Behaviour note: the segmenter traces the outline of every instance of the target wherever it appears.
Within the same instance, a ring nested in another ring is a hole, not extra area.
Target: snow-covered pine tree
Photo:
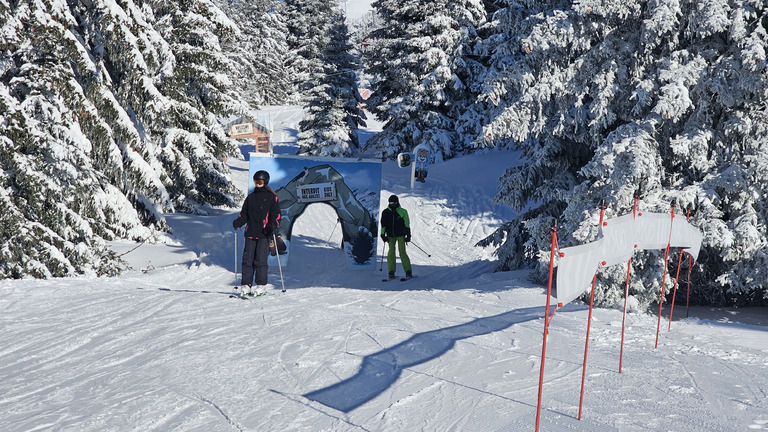
[[[482,0],[377,0],[372,4],[382,21],[381,28],[367,36],[370,44],[366,57],[366,72],[373,76],[372,94],[368,102],[369,109],[385,124],[382,132],[371,138],[366,146],[378,157],[390,158],[403,151],[409,151],[421,144],[429,146],[435,154],[445,157],[452,157],[464,144],[456,134],[457,119],[469,98],[469,90],[464,80],[472,73],[465,60],[476,38],[476,28],[486,18]]]
[[[160,211],[171,203],[154,168],[138,147],[139,136],[126,112],[120,108],[110,90],[103,63],[94,63],[94,58],[100,58],[99,52],[92,55],[82,43],[82,35],[70,30],[81,28],[77,11],[73,14],[66,3],[22,1],[0,7],[4,18],[0,36],[0,142],[0,178],[1,194],[0,218],[3,222],[0,231],[0,278],[67,276],[79,273],[115,274],[118,264],[101,238],[128,237],[147,237],[151,232],[141,226],[163,223]],[[107,113],[117,113],[109,122],[100,116]]]
[[[469,91],[474,96],[469,99],[460,115],[457,125],[457,130],[465,148],[469,149],[495,146],[494,139],[491,135],[485,135],[484,128],[499,114],[497,89],[501,84],[497,81],[505,79],[508,64],[515,61],[518,50],[512,41],[509,10],[502,7],[506,2],[491,1],[484,1],[487,18],[478,29],[478,40],[472,47],[471,55],[466,56],[470,76],[467,80]]]
[[[243,100],[253,107],[264,104],[277,105],[286,103],[292,83],[285,66],[288,58],[288,48],[286,38],[288,31],[284,24],[278,17],[282,2],[276,3],[271,0],[240,0],[235,2],[219,0],[217,3],[239,27],[238,32],[223,40],[223,48],[234,64],[234,80]]]
[[[532,208],[487,239],[484,245],[504,240],[499,249],[499,269],[522,265],[521,257],[537,258],[542,277],[553,225],[557,222],[560,247],[595,240],[600,203],[605,201],[607,218],[631,211],[634,195],[638,192],[642,211],[668,212],[674,200],[680,218],[689,206],[693,209],[691,220],[705,235],[702,253],[694,270],[693,295],[701,301],[743,304],[764,304],[768,300],[767,237],[768,209],[764,201],[768,187],[768,135],[766,64],[768,12],[766,1],[691,0],[615,1],[510,1],[504,13],[497,14],[499,28],[505,28],[506,41],[497,40],[496,78],[488,82],[486,97],[498,101],[499,115],[484,131],[493,141],[478,139],[478,145],[517,145],[524,151],[526,163],[506,171],[496,200],[517,209]],[[631,292],[644,304],[659,300],[663,253],[645,252],[634,257]],[[610,305],[622,297],[626,270],[615,266],[598,272],[599,286],[596,302]]]
[[[336,4],[336,0],[283,0],[283,5],[279,10],[281,19],[284,23],[288,31],[287,40],[289,51],[289,59],[286,65],[289,74],[292,80],[292,90],[291,99],[296,102],[301,102],[302,94],[313,86],[318,77],[323,71],[323,64],[319,58],[322,51],[327,44],[329,36],[328,32],[333,21]]]
[[[187,81],[187,88],[172,85],[178,60],[188,54],[181,48],[177,54],[155,29],[154,11],[160,15],[169,9],[156,2],[52,2],[22,1],[0,4],[0,152],[0,220],[4,221],[0,234],[0,278],[30,276],[43,277],[79,274],[114,274],[119,264],[102,240],[115,238],[150,239],[155,229],[165,229],[162,213],[182,209],[201,212],[205,203],[233,203],[235,190],[226,180],[227,169],[215,157],[233,149],[211,111],[233,101]],[[213,86],[227,82],[219,76],[209,77]]]
[[[255,49],[258,73],[254,80],[255,86],[254,90],[263,104],[278,105],[287,103],[292,86],[292,81],[286,66],[289,56],[289,50],[287,40],[288,30],[284,23],[279,19],[279,15],[276,9],[271,9],[261,16],[260,24],[256,25],[257,31],[253,32],[257,35]]]
[[[360,68],[359,61],[351,52],[353,48],[349,42],[349,34],[344,15],[339,12],[329,31],[330,40],[319,56],[323,66],[324,75],[319,75],[313,86],[305,95],[306,100],[305,115],[299,125],[300,131],[298,136],[299,154],[339,157],[354,157],[359,151],[359,142],[357,132],[358,126],[365,126],[365,114],[360,107],[362,100],[356,86],[356,74]]]
[[[168,175],[167,187],[177,211],[202,213],[204,204],[221,205],[236,205],[233,197],[238,195],[238,189],[230,183],[225,174],[227,168],[220,158],[238,150],[226,134],[218,119],[230,114],[247,112],[250,108],[239,100],[237,89],[229,78],[237,66],[223,53],[221,39],[237,35],[237,25],[209,0],[154,0],[155,27],[169,44],[174,56],[173,63],[167,63],[170,73],[164,73],[156,88],[168,98],[163,105],[148,107],[153,116],[146,118],[144,124],[160,142],[162,149],[160,159]]]
[[[214,5],[206,0],[193,0],[188,2],[156,1],[124,4],[123,9],[90,3],[86,6],[78,6],[78,13],[87,31],[83,37],[105,70],[117,108],[101,111],[98,117],[110,122],[120,121],[120,127],[112,129],[134,135],[129,142],[154,169],[155,176],[145,173],[136,176],[159,179],[168,203],[163,203],[163,211],[203,212],[206,205],[233,205],[239,192],[226,178],[228,169],[218,157],[237,151],[216,117],[235,112],[245,112],[249,108],[237,99],[237,92],[228,77],[233,67],[221,50],[220,42],[224,37],[237,34],[237,27]],[[97,132],[94,140],[99,143],[111,131]]]

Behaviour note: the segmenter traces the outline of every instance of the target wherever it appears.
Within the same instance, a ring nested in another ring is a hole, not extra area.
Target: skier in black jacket
[[[253,177],[255,188],[246,198],[238,218],[232,222],[235,230],[246,224],[245,235],[245,242],[242,263],[242,277],[240,289],[241,296],[266,295],[268,279],[268,259],[270,242],[281,218],[279,200],[275,192],[268,186],[269,178],[268,172],[261,170],[255,173]],[[252,293],[251,289],[254,279],[254,269],[256,288]]]
[[[388,276],[389,280],[395,278],[396,261],[395,250],[395,246],[397,246],[406,279],[412,278],[412,269],[410,261],[406,251],[406,243],[410,242],[411,238],[411,234],[409,216],[407,211],[399,205],[399,199],[396,195],[392,195],[389,199],[388,207],[382,212],[381,219],[381,237],[384,242],[388,242],[388,253],[387,258]]]

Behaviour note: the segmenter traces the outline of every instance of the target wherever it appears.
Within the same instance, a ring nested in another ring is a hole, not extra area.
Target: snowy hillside
[[[517,157],[510,151],[492,151],[433,165],[426,183],[411,189],[408,172],[387,161],[383,166],[382,202],[394,192],[411,214],[414,244],[408,248],[417,279],[382,284],[383,271],[352,272],[345,270],[335,212],[328,206],[313,204],[295,224],[290,264],[282,268],[286,292],[282,294],[279,269],[270,267],[270,282],[278,286],[268,297],[247,301],[229,298],[235,279],[234,209],[212,209],[208,216],[168,215],[174,233],[161,245],[114,244],[131,269],[119,277],[0,281],[0,431],[533,431],[536,413],[546,288],[529,283],[524,272],[492,273],[493,252],[471,246],[514,215],[507,209],[489,204],[503,172]],[[577,420],[588,307],[575,303],[558,310],[550,328],[541,414],[542,431],[674,431],[683,432],[768,430],[768,314],[765,309],[717,310],[694,308],[685,320],[685,307],[678,306],[669,332],[666,310],[658,349],[654,349],[657,315],[628,313],[622,373],[618,374],[621,310],[597,309],[593,314],[582,418]],[[295,108],[272,107],[276,152],[290,154],[300,115]],[[248,183],[248,160],[229,160],[234,180],[244,189]]]

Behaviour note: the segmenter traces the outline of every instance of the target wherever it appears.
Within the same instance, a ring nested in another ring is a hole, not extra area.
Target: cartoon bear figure
[[[418,146],[415,150],[415,176],[417,181],[424,183],[428,173],[429,165],[435,161],[434,157],[429,150],[423,147]]]

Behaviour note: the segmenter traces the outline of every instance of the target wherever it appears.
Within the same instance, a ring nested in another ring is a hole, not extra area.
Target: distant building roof
[[[250,117],[243,115],[241,115],[230,121],[224,125],[225,129],[229,129],[233,126],[238,124],[249,123],[253,124],[254,128],[265,132],[269,133],[269,128],[266,126]]]

